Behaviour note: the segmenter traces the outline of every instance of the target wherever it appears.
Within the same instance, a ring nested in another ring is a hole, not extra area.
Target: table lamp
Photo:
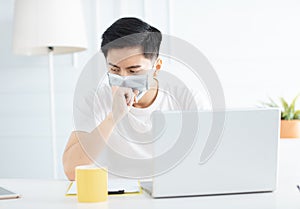
[[[20,55],[48,55],[50,94],[50,109],[51,131],[52,144],[53,162],[53,175],[56,180],[57,178],[57,158],[55,112],[54,84],[53,69],[53,54],[62,54],[78,52],[87,49],[86,29],[84,19],[81,2],[80,0],[15,0],[14,17],[13,50],[14,53]]]

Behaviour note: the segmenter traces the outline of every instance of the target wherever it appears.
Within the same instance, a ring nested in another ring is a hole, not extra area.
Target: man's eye
[[[133,74],[138,73],[138,71],[130,70],[130,74],[131,73]]]
[[[111,68],[111,71],[118,72],[118,69]]]

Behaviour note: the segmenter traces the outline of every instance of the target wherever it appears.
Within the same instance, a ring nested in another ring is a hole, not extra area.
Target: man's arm
[[[77,132],[72,132],[69,138],[68,142],[64,151],[63,157],[63,161],[64,171],[68,179],[73,181],[74,179],[75,181],[75,171],[74,171],[76,166],[81,165],[87,164],[91,164],[91,162],[89,158],[86,155],[80,144],[77,136]]]
[[[69,180],[75,180],[75,167],[80,165],[84,165],[93,163],[93,159],[95,159],[99,154],[104,147],[112,132],[115,126],[128,112],[130,107],[132,106],[138,91],[132,91],[132,89],[123,87],[112,87],[113,99],[112,110],[102,122],[90,133],[78,131],[72,132],[68,142],[65,149],[63,156],[63,164],[65,173]],[[88,148],[88,155],[83,148]]]
[[[115,125],[115,123],[112,117],[112,113],[110,113],[101,124],[90,133],[76,131],[71,133],[69,140],[64,151],[63,158],[63,164],[65,173],[69,180],[75,180],[75,167],[81,165],[93,164],[93,159],[90,159],[89,156],[93,158],[99,154],[103,148],[107,140],[110,136]],[[82,147],[89,147],[88,154],[87,156],[86,152]]]

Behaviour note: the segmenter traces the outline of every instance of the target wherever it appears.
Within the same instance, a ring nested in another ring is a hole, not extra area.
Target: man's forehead
[[[125,48],[120,48],[112,49],[108,50],[107,57],[107,61],[114,64],[119,63],[125,60],[132,59],[139,59],[142,57],[144,57],[143,51],[142,51],[141,47],[123,47]]]

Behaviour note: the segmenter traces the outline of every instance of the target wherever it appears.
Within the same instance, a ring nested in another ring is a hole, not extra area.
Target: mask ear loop
[[[157,92],[155,98],[155,100],[158,94],[159,88],[159,82],[157,78],[157,74],[158,70],[155,70],[153,77],[154,81],[155,80],[157,84]]]
[[[152,78],[156,81],[157,85],[157,89],[159,89],[159,82],[157,78],[155,77]]]
[[[158,71],[156,68],[153,75],[153,79],[157,82],[157,89],[159,89],[159,82],[157,78]],[[151,68],[154,69],[154,66]]]
[[[155,77],[152,78],[156,81],[157,85],[157,92],[156,96],[157,96],[159,89],[159,82],[157,78]]]

